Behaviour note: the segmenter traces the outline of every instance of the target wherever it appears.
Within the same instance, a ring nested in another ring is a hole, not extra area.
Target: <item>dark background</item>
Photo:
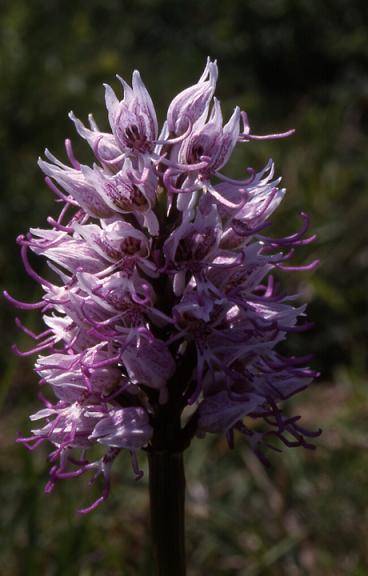
[[[271,469],[264,469],[240,439],[234,452],[229,452],[222,437],[197,440],[187,454],[189,575],[290,576],[365,576],[368,572],[367,339],[368,239],[367,138],[368,116],[368,4],[362,0],[200,0],[88,0],[12,0],[0,2],[0,135],[1,149],[0,182],[1,283],[18,298],[36,300],[40,293],[23,272],[14,238],[32,226],[44,226],[47,215],[57,211],[35,162],[46,146],[63,158],[63,139],[75,135],[66,113],[72,108],[83,121],[92,110],[97,120],[106,125],[102,81],[116,85],[115,72],[129,79],[134,67],[139,69],[153,97],[161,122],[172,96],[198,79],[208,55],[218,59],[220,71],[218,94],[227,115],[237,103],[247,111],[255,134],[297,128],[297,134],[288,140],[239,146],[230,171],[240,177],[248,164],[260,169],[271,155],[289,191],[274,220],[277,231],[292,232],[298,225],[298,211],[307,210],[319,239],[300,258],[321,258],[321,268],[312,274],[283,275],[284,286],[301,291],[317,327],[309,334],[292,337],[289,349],[299,353],[315,352],[314,366],[323,375],[309,391],[289,403],[291,412],[301,413],[308,425],[325,429],[315,453],[292,449],[271,458]],[[61,483],[52,495],[44,496],[42,487],[46,479],[46,448],[31,454],[13,441],[19,431],[28,431],[28,414],[35,411],[37,389],[31,361],[19,360],[9,353],[14,340],[24,349],[29,343],[14,330],[14,311],[3,302],[1,309],[0,530],[0,571],[3,576],[31,575],[78,576],[152,575],[146,482],[134,483],[127,458],[123,456],[116,465],[110,502],[88,517],[79,518],[74,510],[90,496],[84,479]],[[21,317],[30,327],[38,328],[38,313],[21,313]],[[79,157],[90,160],[86,147],[74,140]]]

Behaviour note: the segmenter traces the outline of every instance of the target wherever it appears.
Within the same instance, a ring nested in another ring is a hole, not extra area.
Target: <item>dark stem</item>
[[[186,576],[185,550],[185,518],[184,514],[185,494],[185,478],[182,452],[171,452],[167,450],[149,452],[149,482],[152,536],[155,556],[157,576]]]
[[[151,443],[148,449],[150,500],[152,536],[156,567],[156,576],[186,576],[185,539],[185,480],[183,458],[183,452],[189,445],[195,433],[196,427],[196,418],[182,428],[181,416],[184,405],[183,394],[191,378],[195,364],[196,350],[194,345],[189,344],[184,355],[178,363],[176,372],[168,383],[169,397],[167,403],[160,404],[157,397],[151,401],[155,411],[151,421],[154,431]],[[149,395],[155,391],[148,391]]]

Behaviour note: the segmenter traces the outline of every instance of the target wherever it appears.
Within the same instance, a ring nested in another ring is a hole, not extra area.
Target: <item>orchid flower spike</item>
[[[62,206],[59,216],[48,217],[49,227],[32,229],[18,240],[26,272],[41,286],[42,297],[36,304],[22,303],[5,291],[5,297],[21,310],[41,309],[46,330],[37,336],[17,319],[18,326],[35,341],[31,350],[14,350],[20,355],[38,354],[35,366],[41,385],[49,387],[52,399],[33,415],[31,435],[18,439],[31,449],[46,441],[52,445],[50,478],[45,488],[49,493],[59,480],[91,473],[104,477],[103,494],[81,512],[89,512],[106,499],[110,488],[112,464],[123,449],[129,452],[137,479],[141,474],[136,456],[141,449],[182,451],[195,438],[212,432],[225,434],[231,446],[235,432],[243,435],[257,455],[264,459],[263,450],[273,437],[288,446],[312,447],[309,438],[318,434],[304,429],[297,418],[283,415],[283,401],[307,387],[316,375],[307,357],[284,356],[277,347],[290,333],[308,330],[305,306],[295,304],[295,297],[279,290],[279,278],[286,272],[315,269],[317,261],[302,266],[288,263],[297,248],[312,242],[315,236],[307,236],[309,218],[302,212],[299,231],[281,238],[263,233],[285,194],[271,160],[260,172],[248,168],[248,177],[237,181],[221,173],[237,144],[265,137],[252,137],[247,117],[238,107],[224,124],[220,103],[214,96],[218,73],[217,64],[209,59],[198,82],[178,94],[169,105],[166,122],[159,135],[155,107],[138,71],[134,71],[131,86],[119,77],[123,90],[122,99],[106,84],[106,105],[111,131],[101,132],[91,115],[88,127],[70,113],[77,132],[89,145],[95,158],[86,166],[75,158],[70,140],[66,140],[66,164],[47,151],[39,163],[48,185]],[[29,252],[45,257],[53,273],[51,280],[42,277],[32,268]]]

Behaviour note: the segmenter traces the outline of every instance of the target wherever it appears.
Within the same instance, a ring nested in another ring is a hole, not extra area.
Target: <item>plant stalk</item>
[[[185,500],[185,480],[183,458],[182,452],[171,452],[167,450],[149,452],[149,481],[152,536],[156,566],[156,576],[186,576],[185,544],[185,516],[184,512]]]

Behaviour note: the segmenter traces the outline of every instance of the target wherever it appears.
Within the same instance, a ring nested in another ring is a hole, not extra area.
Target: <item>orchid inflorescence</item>
[[[41,385],[49,384],[57,400],[53,403],[40,394],[45,407],[30,417],[32,421],[44,420],[45,424],[32,430],[32,437],[18,439],[31,449],[48,439],[56,449],[50,454],[51,468],[46,491],[51,491],[58,479],[77,477],[90,470],[105,478],[101,497],[80,512],[88,512],[105,500],[109,492],[111,464],[123,448],[129,450],[136,476],[141,477],[137,456],[138,449],[182,451],[194,437],[208,433],[225,433],[231,447],[235,430],[243,434],[259,457],[265,458],[260,448],[275,436],[288,446],[312,446],[306,438],[319,434],[300,427],[298,418],[283,415],[279,403],[308,386],[316,373],[306,365],[310,357],[287,357],[274,349],[291,332],[302,332],[311,326],[306,322],[298,324],[298,317],[305,317],[305,306],[292,306],[295,296],[282,295],[271,271],[313,270],[318,262],[300,266],[286,264],[297,247],[311,243],[315,236],[305,237],[310,222],[303,212],[301,230],[284,238],[273,238],[263,233],[285,193],[271,161],[259,172],[249,168],[246,180],[234,180],[221,173],[238,142],[288,137],[293,131],[265,136],[252,135],[246,113],[237,108],[224,126],[220,104],[214,95],[218,72],[216,63],[209,60],[198,82],[177,95],[169,106],[166,120],[160,133],[153,103],[137,71],[133,72],[132,87],[119,77],[125,95],[120,101],[111,87],[106,85],[106,104],[111,132],[101,132],[91,114],[88,128],[71,112],[70,116],[78,133],[90,146],[96,159],[92,167],[78,163],[69,139],[65,143],[69,165],[62,163],[47,150],[39,165],[62,208],[58,219],[48,217],[49,229],[34,228],[17,239],[26,271],[45,291],[41,301],[32,305],[20,302],[5,292],[7,299],[22,310],[41,309],[47,330],[36,336],[17,319],[17,324],[37,342],[34,348],[24,353],[14,346],[20,357],[41,352],[35,364]],[[46,258],[55,280],[44,279],[32,267],[28,258],[29,250]],[[90,452],[99,443],[106,451],[91,459]],[[263,419],[265,426],[254,426],[255,419]]]

